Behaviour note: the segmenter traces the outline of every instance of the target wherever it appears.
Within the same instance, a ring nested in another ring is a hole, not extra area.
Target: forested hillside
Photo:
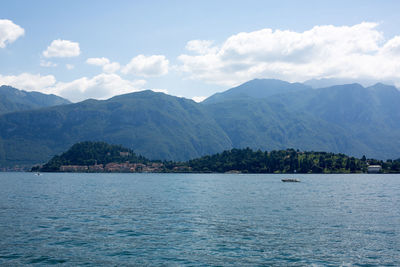
[[[256,151],[247,148],[245,149],[234,149],[209,156],[205,156],[198,159],[190,160],[187,164],[191,167],[193,172],[224,172],[237,171],[247,173],[346,173],[367,172],[367,166],[378,164],[382,166],[384,172],[391,172],[395,173],[400,172],[400,159],[394,160],[382,161],[374,159],[368,159],[364,156],[360,159],[342,154],[329,153],[325,152],[304,152],[292,149],[264,152],[260,150]]]
[[[171,96],[150,91],[144,91],[115,97],[104,101],[89,100],[74,104],[58,106],[45,109],[5,114],[0,117],[0,164],[5,165],[44,163],[55,155],[61,153],[77,142],[86,141],[103,141],[113,144],[121,144],[137,153],[152,159],[184,160],[222,151],[231,148],[230,139],[203,107],[191,100]]]

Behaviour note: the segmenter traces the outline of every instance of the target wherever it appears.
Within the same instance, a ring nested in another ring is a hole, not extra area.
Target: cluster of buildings
[[[0,168],[0,172],[24,172],[30,170],[30,167],[26,166],[21,166],[15,165],[17,166],[9,167],[4,167]]]
[[[63,165],[59,168],[61,172],[162,172],[164,167],[163,163],[157,163],[155,162],[147,164],[137,163],[131,163],[127,162],[123,163],[117,163],[113,162],[104,165],[102,164],[97,164],[88,166],[76,165]]]

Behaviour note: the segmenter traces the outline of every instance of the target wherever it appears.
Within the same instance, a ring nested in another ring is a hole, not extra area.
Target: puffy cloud
[[[18,39],[20,37],[24,35],[24,29],[18,25],[14,24],[11,20],[4,19],[0,19],[0,48],[5,48],[7,44],[11,43]]]
[[[164,75],[168,73],[169,61],[162,55],[155,55],[149,56],[139,55],[135,57],[122,69],[122,73],[127,74],[129,73],[134,75],[147,77]]]
[[[46,58],[57,57],[61,58],[68,57],[75,57],[80,55],[80,50],[79,43],[70,41],[68,40],[62,40],[58,39],[53,41],[52,42],[43,53],[43,54]]]
[[[188,73],[191,78],[198,79],[208,82],[229,86],[233,86],[254,78],[276,78],[291,81],[302,81],[314,78],[336,78],[400,80],[400,35],[390,40],[385,41],[382,33],[377,30],[378,24],[365,22],[353,26],[316,26],[307,31],[299,32],[267,29],[251,32],[242,32],[230,37],[218,46],[212,46],[212,42],[196,40],[188,42],[186,49],[197,54],[183,54],[178,57],[182,64],[180,67],[181,71]]]
[[[98,66],[101,66],[104,72],[109,73],[113,73],[119,70],[120,68],[120,64],[116,62],[109,62],[111,61],[107,58],[104,57],[100,58],[88,58],[86,61],[87,64]]]
[[[75,69],[73,68],[76,67],[72,64],[66,64],[65,67],[69,70]]]
[[[107,73],[113,73],[119,70],[120,68],[120,64],[116,62],[112,62],[112,63],[104,65],[103,67],[103,71]]]
[[[29,91],[39,91],[43,92],[48,93],[47,88],[54,85],[56,81],[55,77],[52,75],[48,75],[42,76],[38,74],[23,73],[19,75],[12,75],[6,76],[0,75],[0,85],[7,85],[12,86],[18,89]]]
[[[381,51],[382,54],[389,56],[400,56],[400,36],[397,36],[386,42]]]
[[[207,97],[203,96],[194,96],[196,97],[192,97],[192,100],[199,103],[200,102],[204,101]]]

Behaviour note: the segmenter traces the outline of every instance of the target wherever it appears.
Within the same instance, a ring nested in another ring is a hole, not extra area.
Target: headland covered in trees
[[[375,165],[380,166],[379,173],[400,173],[400,159],[383,161],[374,159],[368,159],[364,156],[360,159],[342,154],[323,152],[307,152],[291,149],[272,151],[254,151],[250,148],[229,150],[212,155],[202,157],[184,162],[150,160],[142,156],[136,154],[130,149],[117,145],[111,145],[104,142],[87,142],[76,143],[67,151],[54,157],[45,165],[32,167],[32,171],[53,172],[153,172],[168,173],[172,172],[219,173],[368,173],[368,166]]]

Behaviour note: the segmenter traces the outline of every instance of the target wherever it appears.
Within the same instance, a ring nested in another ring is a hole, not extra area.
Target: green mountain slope
[[[88,100],[80,103],[0,115],[0,166],[41,163],[64,151],[73,144],[82,141],[103,141],[113,144],[120,144],[150,159],[185,160],[219,152],[227,149],[249,147],[253,149],[274,150],[290,148],[312,151],[323,151],[341,153],[359,157],[363,155],[377,159],[400,158],[400,93],[395,87],[379,84],[366,88],[356,84],[342,85],[319,89],[273,80],[255,80],[233,89],[226,91],[235,93],[220,94],[217,100],[211,100],[198,104],[193,101],[150,91],[121,95],[104,101]]]
[[[273,150],[284,149],[290,147],[295,147],[296,149],[338,152],[351,152],[355,154],[361,153],[366,149],[363,143],[353,139],[350,135],[347,134],[346,130],[338,125],[329,123],[305,111],[292,111],[282,104],[276,103],[260,99],[244,99],[227,101],[222,104],[212,104],[207,106],[214,118],[231,139],[234,148],[242,148],[249,147],[254,149]]]
[[[301,112],[305,112],[326,122],[330,125],[342,128],[350,138],[349,143],[356,144],[357,149],[350,147],[346,150],[340,152],[356,156],[367,155],[371,157],[383,159],[392,158],[398,158],[400,154],[400,104],[400,91],[394,87],[380,84],[365,88],[358,84],[348,84],[308,91],[301,91],[290,94],[276,95],[267,100],[271,103],[280,103],[292,112],[296,113]]]
[[[37,92],[29,92],[21,90],[8,86],[2,85],[4,86],[0,86],[0,114],[18,111],[27,110],[45,107],[60,105],[65,104],[69,104],[70,101],[60,97],[54,95],[50,95],[44,94]]]
[[[152,159],[167,159],[180,160],[198,157],[205,154],[218,152],[231,147],[229,138],[205,111],[202,106],[190,100],[149,91],[135,93],[118,96],[105,101],[89,100],[75,104],[65,105],[43,109],[5,114],[0,117],[0,164],[4,165],[17,164],[28,164],[45,162],[52,156],[60,153],[75,143],[81,141],[104,141],[114,144],[120,144],[131,149],[135,152]]]

